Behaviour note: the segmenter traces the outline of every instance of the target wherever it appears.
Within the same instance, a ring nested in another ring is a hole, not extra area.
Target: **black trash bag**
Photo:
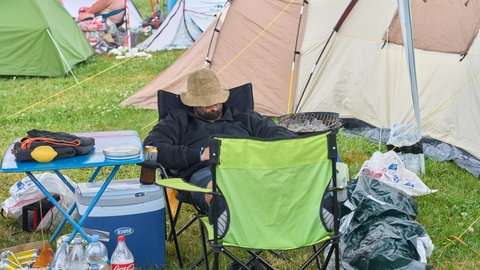
[[[386,184],[368,177],[361,176],[352,195],[352,201],[356,208],[352,214],[350,222],[341,236],[340,245],[342,249],[342,266],[346,269],[429,269],[431,266],[423,262],[417,248],[417,239],[429,236],[421,224],[415,221],[417,214],[417,203],[408,195]]]

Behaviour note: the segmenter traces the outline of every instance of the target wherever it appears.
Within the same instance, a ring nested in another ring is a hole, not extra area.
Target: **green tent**
[[[95,53],[86,38],[65,8],[56,0],[0,0],[0,75],[54,76],[65,76],[75,64],[84,61]]]

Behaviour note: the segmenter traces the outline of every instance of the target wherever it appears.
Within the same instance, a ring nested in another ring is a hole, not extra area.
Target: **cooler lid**
[[[145,185],[140,183],[138,179],[131,179],[127,180],[114,180],[108,185],[97,204],[100,206],[109,206],[133,204],[156,200],[163,197],[161,187],[157,185]],[[97,194],[104,182],[96,182],[78,183],[75,192],[77,202],[83,204],[89,204],[96,194]]]

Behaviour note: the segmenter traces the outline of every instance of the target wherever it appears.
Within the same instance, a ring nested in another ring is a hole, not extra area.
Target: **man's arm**
[[[285,138],[299,136],[295,132],[291,131],[284,127],[278,125],[274,122],[272,118],[264,116],[256,112],[252,112],[248,114],[248,121],[250,128],[253,132],[253,137],[270,138]]]
[[[183,169],[188,168],[196,164],[200,163],[200,147],[189,147],[181,142],[180,138],[185,135],[185,130],[186,120],[182,122],[181,118],[187,116],[186,115],[176,116],[169,115],[157,123],[150,132],[144,141],[144,145],[151,145],[157,147],[158,152],[157,157],[157,161],[167,168],[178,169]]]

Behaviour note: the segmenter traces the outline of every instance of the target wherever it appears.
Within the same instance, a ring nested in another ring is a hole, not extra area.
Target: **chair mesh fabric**
[[[216,138],[220,141],[219,162],[216,167],[216,183],[226,200],[229,210],[229,227],[222,241],[222,245],[256,249],[286,250],[315,244],[329,238],[330,232],[324,227],[320,215],[321,202],[332,175],[332,162],[328,157],[328,147],[327,134],[297,138],[274,140],[263,140],[228,138]]]

